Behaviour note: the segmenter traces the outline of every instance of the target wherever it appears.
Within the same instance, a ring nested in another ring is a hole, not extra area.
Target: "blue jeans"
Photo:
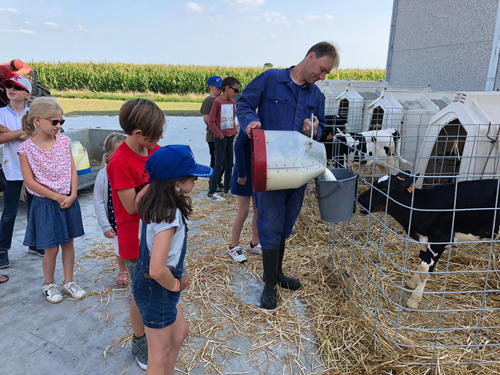
[[[282,238],[288,238],[292,233],[293,227],[301,209],[307,184],[295,189],[267,191],[254,194],[255,203],[258,213],[257,222],[257,226],[259,233],[259,238],[262,248],[267,249],[278,249]]]
[[[0,222],[0,251],[6,251],[10,249],[12,240],[15,220],[17,216],[18,208],[23,181],[8,181],[6,190],[4,192],[4,207]],[[26,191],[27,215],[29,219],[29,210],[33,195]],[[30,246],[30,250],[35,250],[36,246]]]
[[[26,190],[26,200],[27,216],[27,220],[29,220],[29,218],[30,206],[33,199],[33,195],[31,194]],[[36,247],[34,246],[29,246],[29,249],[32,250],[36,250]],[[41,251],[40,249],[39,251]]]
[[[4,197],[4,206],[0,221],[0,251],[6,251],[10,249],[12,241],[14,225],[18,210],[18,207],[23,181],[7,181],[7,186],[4,192],[3,199]]]

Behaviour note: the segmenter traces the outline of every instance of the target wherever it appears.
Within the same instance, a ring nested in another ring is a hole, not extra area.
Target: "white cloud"
[[[48,27],[52,29],[61,31],[70,32],[77,32],[94,34],[98,34],[98,32],[91,30],[86,29],[80,24],[79,24],[75,26],[69,26],[61,24],[58,24],[54,22],[44,22],[43,24]]]
[[[2,32],[5,33],[19,33],[28,35],[31,34],[35,34],[35,32],[30,30],[22,29],[2,29]]]
[[[265,4],[266,0],[226,0],[227,5],[235,6],[239,12],[250,12],[261,6]]]
[[[281,25],[290,26],[290,22],[285,15],[279,12],[272,12],[268,13],[262,13],[262,16],[265,21],[269,23],[272,23],[277,25]]]
[[[28,25],[32,25],[33,23],[29,21],[25,21],[24,23]]]
[[[332,15],[328,14],[323,14],[325,15],[307,15],[306,14],[305,19],[309,21],[310,20],[330,20],[334,18]]]
[[[204,11],[204,9],[200,4],[192,2],[189,2],[188,5],[189,8],[195,11]]]
[[[9,12],[18,13],[20,12],[16,9],[12,8],[0,8],[0,12]]]
[[[255,6],[259,6],[264,4],[265,2],[265,0],[232,0],[235,2],[233,3],[244,5]]]
[[[271,33],[271,34],[268,35],[268,36],[273,38],[276,37],[276,34]]]

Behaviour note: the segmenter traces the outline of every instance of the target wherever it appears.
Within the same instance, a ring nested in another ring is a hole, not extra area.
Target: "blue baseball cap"
[[[212,168],[197,163],[190,147],[186,145],[169,145],[161,148],[154,152],[145,164],[145,168],[149,175],[149,181],[151,184],[153,180],[163,181],[189,176],[206,177],[210,177],[213,172]]]
[[[212,85],[217,88],[221,88],[222,78],[218,76],[210,76],[207,81],[207,85]]]

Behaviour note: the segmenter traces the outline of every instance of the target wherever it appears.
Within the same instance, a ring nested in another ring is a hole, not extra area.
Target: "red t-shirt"
[[[124,259],[138,259],[139,255],[139,225],[140,219],[137,213],[133,214],[128,213],[119,198],[117,190],[125,190],[133,188],[138,192],[149,182],[149,176],[144,167],[147,160],[160,146],[158,145],[152,150],[150,150],[148,156],[141,156],[135,153],[124,141],[114,153],[107,167],[107,172],[112,192],[113,207],[116,220],[119,249],[120,256]]]
[[[209,126],[213,133],[215,137],[220,138],[221,134],[226,137],[230,137],[235,135],[235,116],[236,118],[235,109],[235,103],[232,99],[226,100],[220,96],[214,101],[209,117]]]

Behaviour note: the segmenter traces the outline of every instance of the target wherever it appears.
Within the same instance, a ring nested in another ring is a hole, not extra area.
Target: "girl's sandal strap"
[[[129,275],[128,271],[121,271],[118,273],[118,277],[116,281],[116,282],[118,286],[124,287],[128,286],[129,282],[128,273]],[[125,277],[120,277],[120,275],[128,275]]]

